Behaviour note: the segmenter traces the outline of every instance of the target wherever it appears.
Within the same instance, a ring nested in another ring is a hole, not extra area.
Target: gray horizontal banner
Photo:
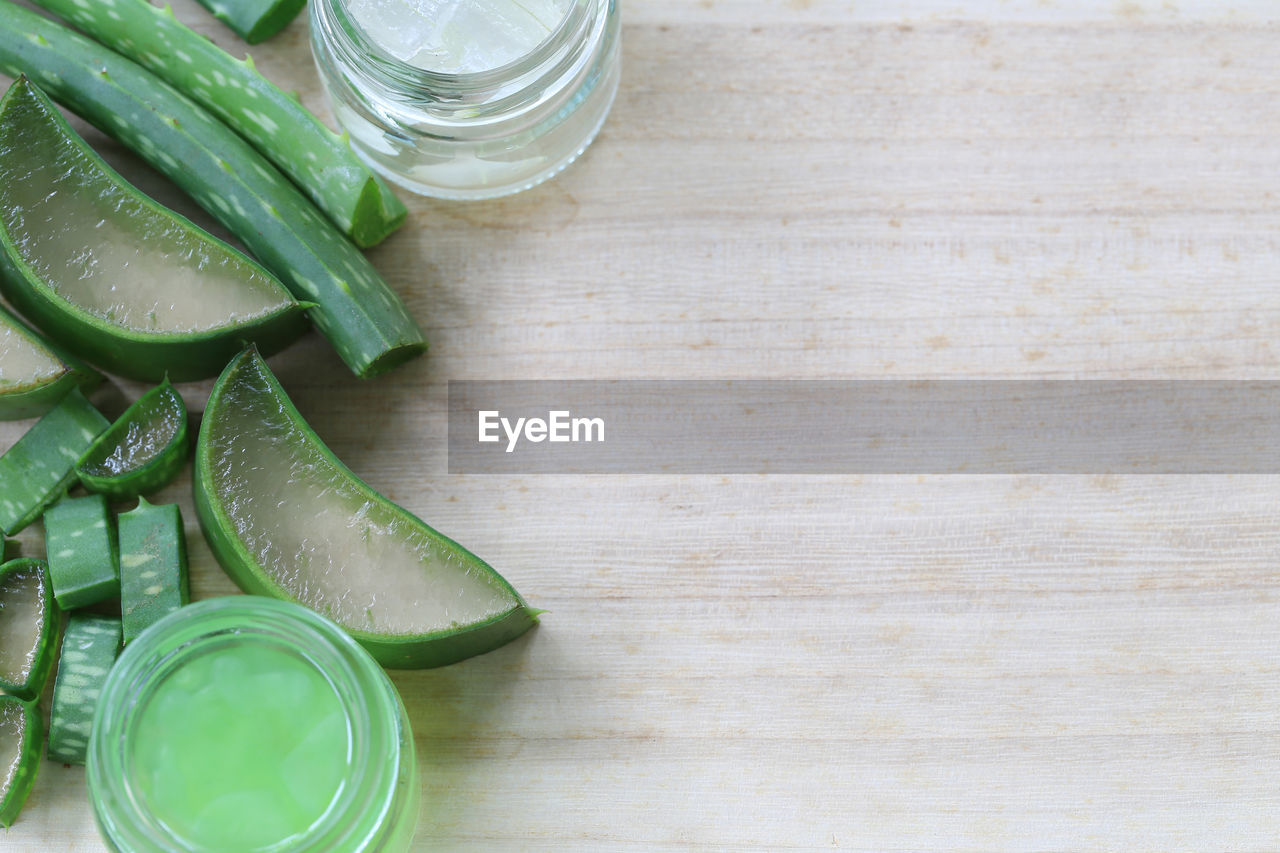
[[[861,381],[644,381],[450,381],[449,386],[449,471],[466,474],[950,474],[1205,474],[1280,472],[1280,381],[865,380]]]

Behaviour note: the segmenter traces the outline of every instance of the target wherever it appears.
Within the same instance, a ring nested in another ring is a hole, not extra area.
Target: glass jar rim
[[[394,56],[379,44],[348,14],[344,0],[316,0],[312,7],[330,17],[336,28],[329,33],[340,35],[348,44],[344,45],[350,51],[358,53],[384,76],[405,85],[433,91],[445,89],[464,94],[486,92],[518,78],[531,74],[556,57],[570,36],[581,29],[592,6],[601,0],[573,0],[573,5],[557,27],[542,41],[528,52],[502,65],[480,71],[457,73],[434,71],[415,66]]]
[[[315,853],[375,849],[392,815],[402,755],[400,701],[393,685],[373,658],[336,624],[299,604],[258,596],[230,596],[196,602],[167,615],[130,642],[111,670],[99,696],[89,747],[87,778],[98,826],[110,845],[129,851],[179,851],[179,841],[162,829],[129,778],[127,754],[132,743],[132,730],[159,682],[179,668],[184,661],[242,636],[287,647],[318,669],[341,700],[347,719],[351,765],[338,795],[300,839],[297,835],[261,849],[257,853],[281,853],[302,847]]]

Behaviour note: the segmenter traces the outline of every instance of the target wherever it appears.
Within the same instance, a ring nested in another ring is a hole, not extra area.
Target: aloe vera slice
[[[135,510],[118,515],[118,530],[121,574],[120,578],[123,633],[123,642],[127,644],[153,623],[189,602],[187,555],[181,512],[177,504],[153,505],[141,499]]]
[[[194,498],[202,529],[219,563],[245,591],[294,601],[312,608],[340,624],[385,666],[411,668],[439,666],[494,649],[527,631],[537,618],[513,588],[487,564],[372,489],[349,470],[328,449],[302,419],[263,360],[250,349],[232,361],[216,383],[203,417],[196,453]]]
[[[52,664],[60,619],[49,582],[45,563],[32,559],[16,559],[0,565],[0,691],[29,700],[37,698],[43,689]]]
[[[105,498],[99,494],[80,498],[65,498],[50,508],[45,514],[46,549],[51,583],[58,606],[65,610],[85,606],[118,596],[120,592],[120,575],[116,534]]]
[[[249,44],[256,44],[273,36],[289,24],[305,5],[305,0],[196,0]]]
[[[356,375],[369,378],[425,352],[426,340],[403,304],[360,251],[335,228],[288,179],[231,130],[137,64],[49,20],[5,0],[0,0],[0,71],[29,74],[49,95],[137,152],[147,162],[176,183],[242,241],[266,267],[276,273],[298,299],[315,303],[308,315]]]
[[[64,635],[50,713],[49,738],[47,755],[50,760],[84,765],[95,710],[102,687],[119,651],[121,643],[121,620],[84,613],[71,614]]]
[[[101,375],[78,360],[70,356],[29,328],[6,310],[0,307],[0,420],[13,420],[39,416],[45,413],[74,387],[80,387],[87,392],[103,381]]]
[[[84,358],[117,373],[139,379],[160,379],[167,371],[182,381],[215,375],[246,341],[258,341],[267,352],[283,348],[307,329],[303,308],[273,276],[248,258],[137,191],[109,167],[72,130],[44,94],[25,79],[18,80],[0,103],[0,265],[6,295],[22,312]]]
[[[43,417],[0,458],[0,530],[9,536],[25,528],[51,504],[62,496],[75,479],[74,465],[96,437],[109,426],[108,422],[85,398],[79,388],[73,388],[58,404]]]
[[[333,133],[299,102],[296,95],[288,95],[256,72],[251,60],[240,61],[176,19],[169,8],[159,9],[145,0],[115,0],[111,4],[78,0],[35,0],[36,4],[64,18],[109,47],[145,67],[221,119],[295,182],[344,234],[361,247],[374,246],[402,224],[408,211],[387,185],[356,157],[345,137]],[[271,5],[262,0],[221,0],[230,17],[247,7],[256,12]]]
[[[24,701],[15,696],[0,695],[0,826],[7,828],[14,822],[34,785],[44,742],[44,736],[40,713],[34,702]]]
[[[122,501],[155,491],[172,481],[185,463],[190,444],[186,408],[181,396],[166,379],[164,383],[146,392],[105,432],[97,438],[77,463],[76,472],[82,484],[91,492],[103,494],[114,500]]]

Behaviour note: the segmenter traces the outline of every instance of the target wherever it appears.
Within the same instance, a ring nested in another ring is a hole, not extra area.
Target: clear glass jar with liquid
[[[313,54],[336,118],[358,155],[389,180],[421,194],[450,199],[486,199],[522,191],[552,177],[574,161],[596,137],[612,105],[620,76],[619,18],[616,0],[315,0],[309,5]]]

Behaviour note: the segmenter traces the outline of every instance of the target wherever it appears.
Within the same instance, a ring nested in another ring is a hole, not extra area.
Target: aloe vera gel
[[[110,846],[119,851],[264,851],[293,850],[386,853],[408,849],[418,810],[418,780],[411,731],[397,692],[375,661],[331,621],[295,604],[250,596],[206,600],[178,610],[156,623],[126,647],[103,687],[90,741],[88,779],[99,828]]]
[[[572,0],[345,0],[350,15],[376,42],[398,59],[412,66],[430,71],[453,74],[482,72],[505,65],[527,54],[548,38],[566,17]]]

